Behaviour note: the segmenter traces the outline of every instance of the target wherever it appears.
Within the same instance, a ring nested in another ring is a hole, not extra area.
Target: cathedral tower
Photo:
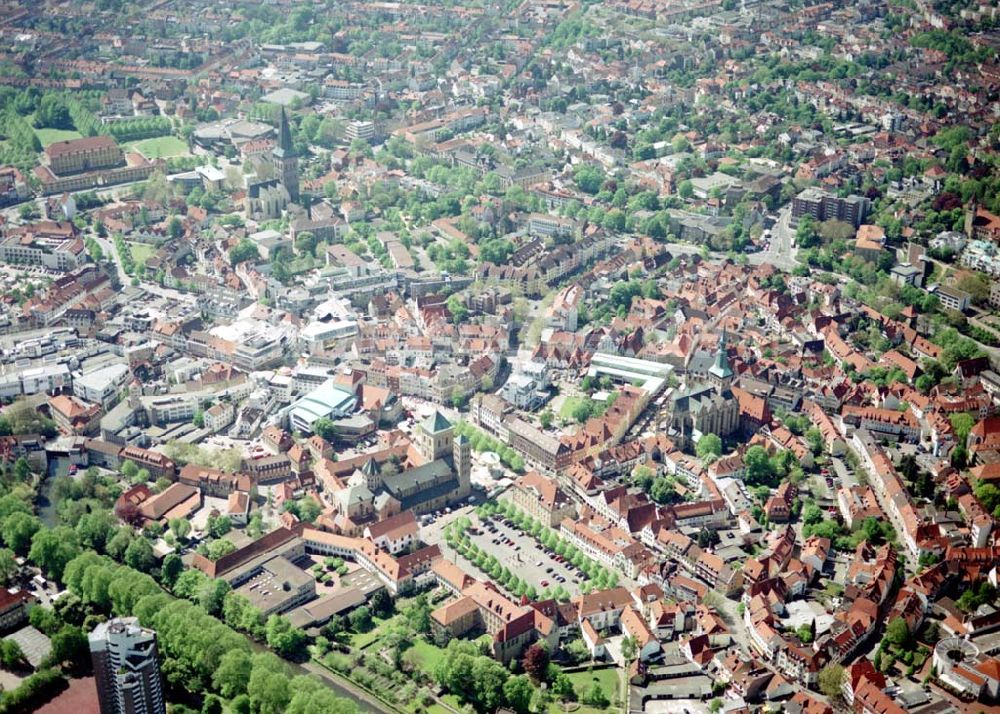
[[[272,163],[275,170],[276,176],[288,192],[291,201],[297,203],[299,199],[298,161],[293,145],[287,116],[284,108],[282,108],[280,118],[278,144],[272,151]]]

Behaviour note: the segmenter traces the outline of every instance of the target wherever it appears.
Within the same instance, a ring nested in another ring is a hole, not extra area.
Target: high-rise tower
[[[137,617],[114,619],[98,625],[88,638],[98,693],[101,714],[165,714],[166,710],[164,700],[157,652],[155,631],[139,626]]]
[[[282,108],[280,117],[278,143],[272,151],[272,162],[277,177],[288,192],[291,201],[298,203],[299,197],[298,161],[294,148],[287,116],[284,108]]]

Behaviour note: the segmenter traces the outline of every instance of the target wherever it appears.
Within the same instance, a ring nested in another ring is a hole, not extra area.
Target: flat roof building
[[[311,433],[315,422],[320,418],[337,419],[348,416],[353,413],[357,405],[357,397],[349,390],[330,379],[322,385],[308,393],[293,404],[289,412],[289,421],[293,430]]]

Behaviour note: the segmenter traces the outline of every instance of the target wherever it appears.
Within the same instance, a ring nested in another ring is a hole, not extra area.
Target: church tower
[[[730,388],[733,376],[733,372],[729,363],[727,351],[727,335],[724,329],[721,338],[720,338],[713,365],[709,369],[709,381],[718,388],[720,392],[725,392]]]
[[[428,462],[447,458],[453,455],[454,428],[444,415],[435,410],[433,414],[421,422],[415,427],[413,435],[416,448]]]
[[[369,458],[360,471],[363,476],[365,486],[374,493],[383,486],[383,482],[380,468],[374,458]]]
[[[278,143],[272,151],[271,159],[277,177],[288,192],[291,201],[297,203],[299,199],[298,161],[295,152],[285,109],[281,108]]]
[[[458,435],[453,442],[453,459],[454,469],[459,486],[455,498],[462,499],[468,496],[471,491],[471,443],[469,439],[463,435]]]

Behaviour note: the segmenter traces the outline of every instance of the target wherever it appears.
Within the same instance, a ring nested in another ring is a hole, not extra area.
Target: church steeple
[[[280,155],[285,158],[291,158],[295,156],[294,147],[292,140],[290,129],[285,109],[282,106],[280,115],[278,145],[274,153],[280,152]]]
[[[290,127],[285,109],[282,107],[280,115],[277,146],[272,150],[271,160],[278,178],[288,192],[290,200],[294,203],[298,202],[299,196],[298,161],[291,135]]]
[[[725,328],[720,338],[713,365],[709,370],[710,380],[722,389],[728,389],[732,380],[733,372],[729,363],[727,349],[727,334]]]

